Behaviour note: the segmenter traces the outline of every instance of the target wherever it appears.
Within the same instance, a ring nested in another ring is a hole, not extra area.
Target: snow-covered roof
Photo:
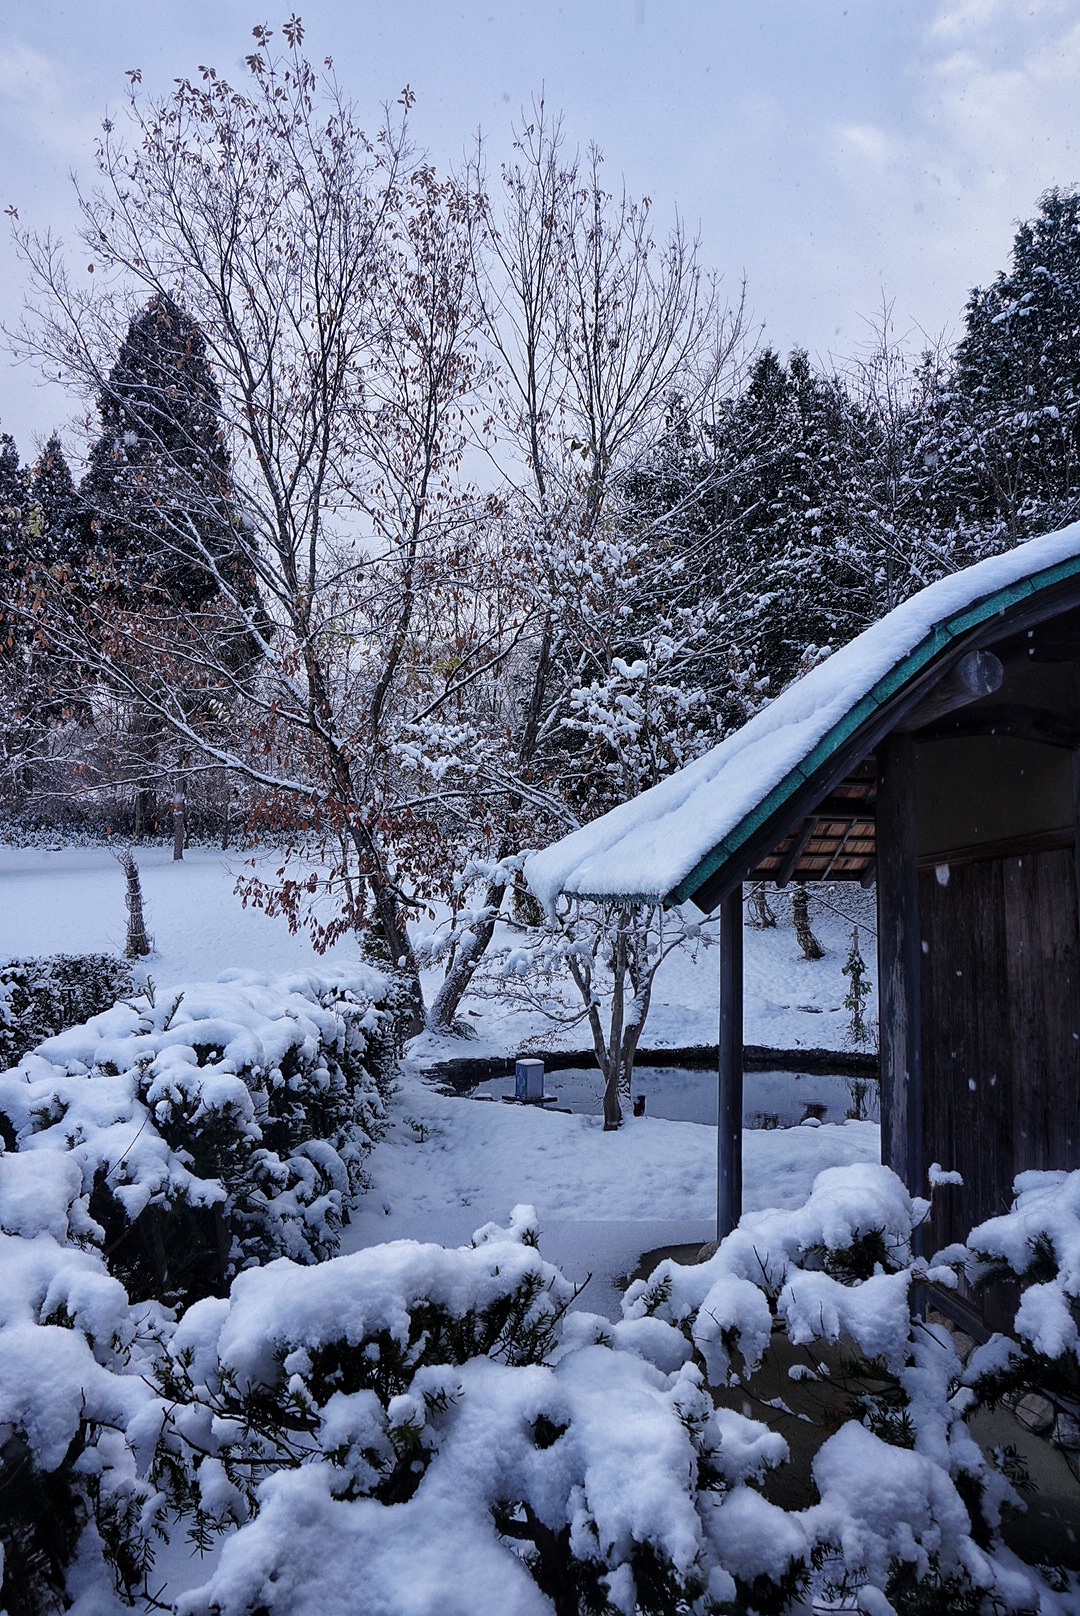
[[[638,796],[528,858],[524,871],[532,892],[550,908],[560,893],[592,898],[682,901],[691,897],[762,825],[889,701],[964,635],[1042,591],[1080,576],[1080,523],[1031,541],[929,585],[793,684],[750,721],[702,757]]]

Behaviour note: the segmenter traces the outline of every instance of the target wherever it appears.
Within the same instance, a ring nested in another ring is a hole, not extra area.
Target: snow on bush
[[[238,1269],[283,1254],[311,1263],[335,1252],[342,1222],[363,1186],[363,1160],[382,1129],[390,1076],[381,976],[363,969],[345,978],[308,973],[275,979],[237,971],[155,1001],[152,994],[115,1007],[43,1043],[0,1079],[0,1124],[18,1153],[55,1152],[80,1175],[73,1236],[91,1239],[108,1252],[110,1267],[135,1299],[151,1297],[174,1304],[224,1290]]]
[[[150,1361],[145,1329],[160,1310],[144,1307],[137,1318],[121,1285],[109,1275],[99,1254],[61,1244],[80,1187],[72,1159],[44,1153],[27,1157],[0,1153],[0,1210],[6,1231],[0,1235],[0,1522],[3,1607],[9,1616],[36,1616],[66,1607],[76,1587],[70,1580],[72,1562],[79,1562],[77,1580],[128,1596],[140,1586],[152,1560],[151,1533],[163,1500],[147,1479],[162,1420],[159,1402],[144,1376]]]
[[[1014,1210],[931,1264],[911,1256],[912,1228],[926,1211],[885,1167],[827,1169],[800,1210],[751,1214],[708,1262],[689,1269],[667,1262],[628,1292],[621,1322],[567,1310],[574,1288],[540,1255],[532,1210],[518,1207],[507,1230],[490,1224],[458,1251],[404,1240],[306,1266],[285,1258],[238,1273],[228,1297],[206,1296],[175,1322],[158,1307],[132,1308],[96,1253],[60,1245],[87,1215],[77,1154],[42,1149],[0,1157],[0,1206],[14,1281],[0,1308],[0,1448],[32,1468],[38,1508],[59,1497],[69,1532],[46,1574],[9,1522],[4,1597],[16,1612],[61,1608],[58,1600],[18,1594],[29,1565],[41,1588],[72,1594],[111,1566],[121,1590],[138,1588],[150,1532],[175,1517],[200,1546],[226,1532],[221,1558],[203,1586],[177,1599],[183,1616],[500,1616],[662,1616],[761,1616],[814,1606],[897,1616],[1018,1611],[1063,1616],[1080,1608],[1076,1576],[1024,1564],[1003,1542],[1002,1522],[1018,1501],[1004,1463],[981,1452],[968,1423],[1008,1376],[1040,1365],[1074,1384],[1078,1346],[1036,1295],[1044,1286],[1075,1300],[1080,1246],[1080,1174],[1023,1174]],[[790,1462],[786,1442],[768,1423],[754,1368],[782,1337],[807,1349],[790,1380],[842,1381],[845,1391],[819,1435],[803,1508],[782,1508],[771,1488]],[[1016,1341],[999,1335],[961,1364],[948,1331],[909,1315],[911,1284],[954,1283],[957,1268],[1017,1274],[1022,1287]]]
[[[186,1314],[171,1344],[166,1391],[172,1409],[164,1439],[175,1496],[188,1499],[201,1533],[241,1521],[209,1582],[180,1603],[185,1616],[345,1616],[361,1584],[372,1616],[505,1616],[505,1612],[780,1613],[809,1598],[876,1613],[1015,1611],[1076,1612],[1077,1582],[1024,1564],[1002,1541],[1002,1520],[1019,1501],[1006,1469],[982,1453],[967,1424],[982,1400],[946,1329],[911,1318],[912,1283],[955,1285],[955,1265],[977,1260],[965,1250],[932,1265],[911,1256],[912,1228],[928,1212],[888,1169],[868,1166],[824,1171],[802,1209],[749,1216],[708,1262],[688,1268],[669,1261],[628,1292],[619,1324],[580,1311],[561,1318],[570,1290],[537,1253],[531,1212],[518,1208],[510,1230],[485,1229],[459,1253],[400,1241],[302,1272],[285,1262],[239,1277],[229,1300],[205,1300]],[[783,1508],[770,1495],[769,1475],[789,1462],[786,1441],[748,1406],[767,1414],[753,1375],[778,1330],[810,1350],[798,1377],[827,1380],[829,1351],[843,1347],[839,1417],[819,1433],[805,1508]],[[1057,1198],[1052,1216],[1064,1246],[1080,1239],[1080,1207]],[[1029,1188],[1015,1216],[1031,1221]]]
[[[37,1043],[71,1025],[93,1017],[133,990],[134,982],[129,964],[104,953],[78,956],[60,955],[26,959],[12,959],[0,965],[0,1071],[10,1066]]]
[[[592,1315],[577,1314],[559,1342],[560,1321],[574,1290],[537,1251],[534,1213],[517,1207],[508,1230],[488,1226],[457,1252],[402,1240],[300,1271],[286,1260],[237,1277],[229,1300],[206,1299],[188,1311],[173,1337],[165,1386],[172,1410],[163,1443],[176,1497],[195,1501],[197,1532],[242,1520],[209,1584],[180,1603],[187,1612],[324,1612],[354,1609],[356,1587],[364,1586],[365,1612],[497,1613],[561,1610],[637,1610],[645,1590],[672,1610],[678,1601],[731,1596],[736,1588],[708,1548],[713,1498],[782,1459],[783,1440],[737,1412],[715,1408],[683,1342],[667,1325],[615,1327]]]
[[[989,1220],[970,1233],[965,1254],[967,1272],[974,1284],[1003,1279],[1019,1279],[1022,1289],[1012,1338],[997,1336],[971,1354],[964,1377],[979,1401],[1034,1392],[1051,1403],[1054,1435],[1074,1452],[1080,1448],[1080,1172],[1031,1171],[1018,1174],[1012,1212]]]
[[[810,1350],[791,1378],[828,1380],[827,1346],[844,1346],[846,1357],[836,1378],[848,1387],[844,1424],[820,1444],[811,1467],[819,1501],[785,1517],[792,1572],[804,1576],[817,1567],[826,1594],[874,1613],[970,1610],[1077,1611],[1080,1587],[1063,1574],[1048,1576],[1021,1563],[1000,1538],[1004,1513],[1023,1506],[1008,1476],[1008,1454],[995,1463],[982,1452],[968,1428],[971,1415],[1006,1389],[1076,1383],[1076,1330],[1060,1329],[1064,1304],[1080,1290],[1080,1174],[1021,1174],[1016,1209],[973,1232],[970,1247],[953,1247],[930,1263],[911,1257],[911,1232],[929,1211],[886,1167],[864,1164],[824,1171],[803,1208],[747,1215],[707,1263],[689,1269],[668,1261],[628,1291],[623,1310],[631,1320],[656,1319],[681,1329],[718,1393],[749,1389],[776,1328]],[[948,1329],[911,1317],[909,1291],[916,1282],[954,1288],[958,1269],[976,1284],[1009,1271],[1025,1285],[1016,1320],[1020,1343],[997,1335],[962,1366]],[[748,1582],[777,1576],[745,1529],[760,1516],[760,1501],[735,1492],[718,1505],[717,1524],[725,1565]]]

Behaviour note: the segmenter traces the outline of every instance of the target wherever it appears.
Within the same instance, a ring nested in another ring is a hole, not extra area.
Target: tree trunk
[[[621,1127],[623,1116],[620,1100],[621,1074],[621,1051],[617,1048],[611,1048],[608,1052],[605,1074],[605,1087],[603,1099],[603,1120],[604,1131],[614,1131]]]
[[[386,881],[373,879],[374,893],[376,909],[391,956],[394,969],[400,973],[408,987],[409,1007],[402,1030],[403,1039],[413,1038],[423,1031],[425,1021],[423,995],[416,959],[408,938],[407,929],[396,894]]]
[[[173,822],[174,828],[173,861],[182,861],[185,839],[185,797],[182,789],[178,788],[173,800]]]
[[[612,960],[613,990],[611,1020],[607,1051],[607,1059],[605,1063],[604,1130],[609,1131],[618,1128],[623,1119],[619,1095],[622,1075],[622,1047],[627,959],[625,925],[625,920],[621,917],[615,937]]]
[[[488,884],[483,905],[489,917],[461,936],[452,961],[432,1005],[428,1018],[429,1030],[444,1033],[451,1032],[453,1021],[461,1001],[490,943],[506,888],[506,880],[501,878]]]
[[[748,921],[754,929],[763,929],[776,928],[777,918],[768,902],[764,881],[758,881],[751,884],[747,901]]]
[[[347,822],[347,834],[356,853],[360,875],[369,885],[392,969],[399,973],[407,986],[409,1007],[400,1033],[403,1040],[417,1036],[425,1027],[423,992],[416,958],[410,942],[399,894],[385,871],[382,854],[375,839],[361,818],[350,817]]]
[[[811,930],[808,915],[808,900],[805,883],[798,882],[794,885],[792,897],[792,913],[794,929],[804,957],[808,960],[815,961],[823,957],[824,949]]]
[[[222,770],[222,817],[221,850],[227,850],[229,845],[229,827],[230,791],[227,771]]]
[[[135,768],[140,779],[136,787],[134,810],[134,835],[136,840],[141,840],[153,829],[156,819],[156,807],[154,791],[147,781],[155,772],[158,752],[159,728],[152,716],[139,706],[132,711],[130,733]]]

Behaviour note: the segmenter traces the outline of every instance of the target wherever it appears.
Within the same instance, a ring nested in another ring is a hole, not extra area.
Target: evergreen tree
[[[804,352],[795,351],[786,365],[771,348],[757,357],[743,389],[725,404],[708,442],[690,447],[673,435],[634,484],[631,497],[649,507],[666,504],[671,513],[666,564],[669,586],[684,600],[711,597],[718,640],[728,651],[714,666],[716,684],[709,697],[723,712],[725,729],[743,721],[765,695],[773,695],[826,648],[842,643],[873,618],[872,572],[864,552],[866,491],[856,473],[872,423],[840,378],[816,374]]]
[[[220,396],[207,360],[205,341],[196,323],[170,299],[157,294],[132,322],[97,402],[102,430],[89,455],[89,468],[79,491],[100,557],[122,565],[132,588],[155,592],[168,604],[192,611],[210,602],[218,592],[213,565],[233,582],[245,573],[237,547],[229,462],[220,427]]]
[[[965,336],[957,347],[948,421],[948,473],[956,488],[960,519],[977,525],[1001,547],[1065,524],[1080,515],[1080,191],[1054,189],[1043,195],[1036,218],[1021,224],[1014,239],[1010,269],[1000,272],[989,288],[973,290],[964,312]]]
[[[29,786],[31,758],[38,731],[34,716],[36,682],[31,671],[33,641],[20,616],[19,605],[27,561],[28,474],[20,464],[17,448],[9,434],[0,434],[0,796],[10,793],[16,798]]]
[[[22,543],[21,537],[26,493],[26,476],[20,465],[16,445],[9,434],[0,432],[0,568],[7,572],[11,563],[21,555]],[[6,581],[0,593],[0,599],[6,597],[8,586]]]
[[[160,292],[132,319],[115,362],[98,393],[101,433],[90,451],[88,469],[78,491],[94,597],[89,613],[117,635],[122,655],[130,658],[136,641],[125,630],[125,615],[155,612],[176,625],[169,632],[179,661],[149,670],[150,680],[171,688],[175,709],[218,736],[233,702],[232,675],[248,675],[258,657],[244,609],[261,610],[252,563],[241,541],[230,468],[221,421],[221,401],[199,325],[169,297]],[[159,820],[158,784],[170,774],[178,856],[182,856],[182,821],[188,748],[165,749],[162,721],[139,702],[128,703],[121,768],[135,788],[134,827],[137,837]]]
[[[23,527],[26,499],[26,475],[20,465],[16,445],[9,434],[3,432],[0,436],[0,682],[0,700],[4,713],[2,746],[5,759],[10,757],[14,743],[23,647],[23,639],[14,610],[19,571],[23,557]]]
[[[47,441],[30,474],[27,493],[27,527],[32,549],[45,564],[69,562],[76,563],[84,550],[83,529],[80,500],[58,435],[55,431]]]

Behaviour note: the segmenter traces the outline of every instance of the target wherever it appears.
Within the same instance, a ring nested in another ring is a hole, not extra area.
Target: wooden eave
[[[786,834],[782,840],[749,873],[750,880],[770,880],[783,887],[791,880],[855,880],[866,883],[873,877],[876,854],[875,829],[876,771],[873,757],[861,761],[854,770]]]

